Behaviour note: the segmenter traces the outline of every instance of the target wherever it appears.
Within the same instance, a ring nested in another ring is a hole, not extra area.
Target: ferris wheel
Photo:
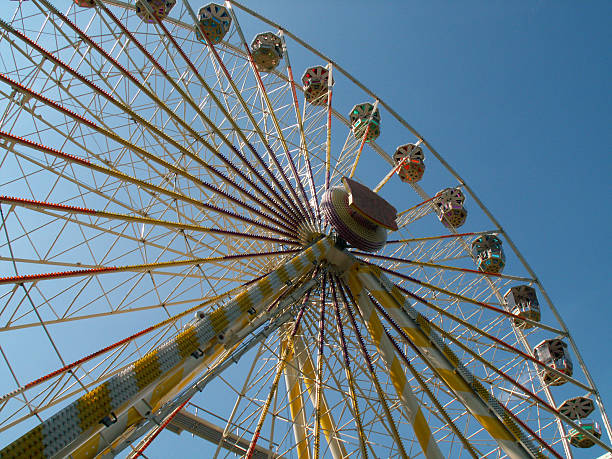
[[[582,457],[612,453],[610,424],[598,391],[565,324],[529,265],[489,210],[431,144],[387,104],[336,63],[276,23],[233,0],[203,6],[188,0],[76,0],[62,11],[46,0],[20,1],[0,24],[0,457],[139,457],[165,430],[181,439],[191,434],[201,440],[206,457],[454,457]],[[385,135],[402,140],[390,146]]]

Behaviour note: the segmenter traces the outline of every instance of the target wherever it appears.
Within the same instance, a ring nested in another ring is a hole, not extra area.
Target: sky
[[[461,175],[500,222],[530,264],[554,302],[578,346],[608,409],[612,411],[612,363],[607,353],[611,345],[612,310],[609,303],[612,209],[612,158],[612,51],[612,2],[528,1],[472,1],[458,2],[378,1],[272,1],[256,0],[244,4],[280,24],[341,65],[412,124]],[[302,74],[296,62],[292,61],[295,74]],[[584,450],[585,457],[592,457],[593,451]]]
[[[256,0],[244,3],[297,35],[344,67],[412,124],[435,148],[453,166],[489,208],[524,255],[553,300],[575,340],[608,408],[612,410],[611,360],[606,353],[612,343],[610,329],[612,314],[609,302],[612,208],[610,204],[612,163],[610,157],[612,141],[612,51],[612,2],[526,1],[505,2],[499,1],[431,2],[403,1],[277,1]],[[150,448],[149,457],[161,457],[178,438],[163,432],[163,442]],[[183,433],[181,445],[196,453],[203,443],[186,441]],[[301,75],[302,62],[293,62],[296,76]],[[67,0],[54,2],[60,8]]]

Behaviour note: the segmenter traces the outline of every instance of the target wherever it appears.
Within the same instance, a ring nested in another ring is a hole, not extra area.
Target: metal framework
[[[489,210],[434,148],[387,104],[337,64],[285,29],[234,0],[202,10],[189,0],[170,2],[107,0],[78,0],[62,12],[47,0],[16,2],[14,12],[0,21],[0,375],[0,453],[0,457],[137,457],[156,445],[161,431],[190,432],[212,448],[211,456],[324,458],[328,457],[574,457],[570,428],[592,442],[597,452],[609,452],[612,432],[600,395],[567,328],[534,272]],[[398,230],[378,253],[367,253],[345,245],[322,215],[321,197],[345,177],[378,185],[373,190],[398,208]],[[377,109],[381,126],[391,119],[406,141],[424,148],[428,171],[445,169],[457,181],[426,190],[417,183],[400,185],[415,192],[412,198],[392,196],[400,164],[367,132]],[[506,249],[505,272],[482,272],[475,264],[471,244],[476,237],[495,233]],[[269,30],[276,34],[284,54],[277,68],[261,73],[246,35]],[[470,210],[464,229],[449,227],[435,201],[437,190],[460,186]],[[558,410],[563,399],[578,396],[593,399],[602,435]],[[532,287],[541,301],[542,319],[512,310],[504,296],[509,288],[522,285]],[[574,372],[539,361],[532,348],[552,337],[565,341]],[[322,67],[329,77],[319,93],[324,102],[307,100],[292,68]],[[372,100],[372,111],[359,138],[333,95],[349,94],[356,104]],[[230,19],[221,41],[212,38],[206,9]],[[545,372],[559,385],[546,385]]]

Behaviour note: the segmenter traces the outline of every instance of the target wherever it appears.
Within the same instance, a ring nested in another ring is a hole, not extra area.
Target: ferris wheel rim
[[[455,177],[459,182],[478,204],[481,208],[489,217],[497,227],[499,232],[503,233],[507,241],[508,241],[528,272],[532,275],[533,279],[545,296],[550,307],[557,317],[558,314],[548,296],[537,278],[518,250],[511,241],[509,237],[482,203],[462,179],[445,161],[442,157],[438,155],[430,144],[415,131],[398,115],[382,101],[380,101],[382,105],[400,121],[409,130],[427,146],[428,148],[436,157]],[[574,348],[574,352],[578,357],[584,373],[594,389],[596,390],[586,367],[583,363],[577,348],[566,327],[559,315],[557,320],[562,326]],[[363,90],[368,93],[376,100],[381,100],[363,86],[356,80],[352,81]],[[125,3],[112,0],[104,0],[105,3],[118,5]],[[310,50],[328,62],[333,62],[315,50]],[[231,0],[230,3],[242,8],[238,2]],[[296,37],[282,29],[293,39],[300,42]],[[335,68],[342,72],[342,68],[338,66],[334,63]],[[354,79],[347,73],[345,76],[352,80]],[[310,47],[303,41],[302,46]],[[261,19],[267,22],[265,18],[261,17]],[[604,413],[602,404],[601,411]],[[255,15],[258,13],[252,13]]]

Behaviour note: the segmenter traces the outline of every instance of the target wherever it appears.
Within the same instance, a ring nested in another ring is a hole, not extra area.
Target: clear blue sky
[[[610,359],[612,312],[609,299],[611,246],[612,102],[612,2],[529,1],[401,2],[332,1],[284,2],[257,0],[245,4],[282,25],[342,65],[402,115],[455,167],[499,220],[538,275],[565,320],[610,411],[612,407],[612,372]],[[292,61],[295,74],[302,75],[301,62]],[[585,457],[592,457],[593,451],[584,450]],[[173,433],[164,435],[172,442]]]
[[[451,163],[496,216],[540,278],[568,326],[604,398],[608,410],[612,410],[612,371],[610,358],[612,313],[609,299],[612,209],[611,202],[612,148],[612,2],[529,1],[431,2],[403,1],[312,1],[244,0],[247,5],[285,27],[339,63],[407,119]],[[205,455],[205,442],[165,432],[147,451],[148,457],[165,457],[180,443],[182,456]],[[299,78],[305,65],[314,63],[292,60],[295,75]],[[62,10],[69,0],[57,0],[53,2]],[[337,108],[344,114],[350,106]]]

